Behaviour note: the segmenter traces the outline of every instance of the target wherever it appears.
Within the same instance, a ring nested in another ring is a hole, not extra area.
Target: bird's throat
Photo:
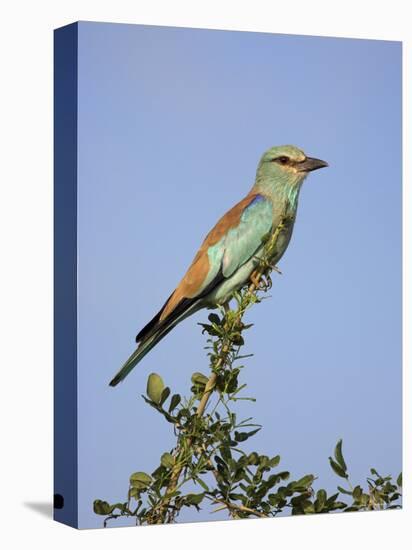
[[[304,178],[300,178],[295,180],[284,180],[264,178],[264,179],[256,181],[254,188],[258,191],[269,197],[272,201],[276,209],[280,208],[287,214],[294,214],[297,208],[299,195]]]

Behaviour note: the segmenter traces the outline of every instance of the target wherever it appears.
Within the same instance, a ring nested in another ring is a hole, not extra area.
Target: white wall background
[[[54,522],[39,510],[51,511],[52,475],[52,66],[53,28],[78,20],[90,20],[303,34],[398,40],[404,40],[405,100],[410,89],[411,73],[406,71],[411,41],[409,3],[404,0],[386,2],[367,0],[324,1],[320,0],[269,1],[211,0],[194,2],[189,0],[81,0],[39,0],[35,2],[16,0],[1,6],[0,167],[0,240],[1,244],[0,295],[0,356],[2,375],[0,403],[1,411],[0,493],[1,543],[6,549],[23,548],[29,545],[46,548],[101,548],[126,547],[202,548],[223,547],[225,543],[240,549],[261,545],[334,549],[370,547],[375,549],[408,547],[410,510],[409,502],[411,453],[410,444],[410,375],[406,367],[410,365],[410,290],[405,284],[404,368],[405,446],[404,462],[405,496],[403,510],[384,513],[361,513],[310,517],[190,524],[167,527],[130,528],[79,532]],[[410,214],[411,193],[405,184],[404,197],[405,250],[404,281],[410,280],[410,238],[408,218]],[[410,171],[409,107],[405,104],[405,182]]]

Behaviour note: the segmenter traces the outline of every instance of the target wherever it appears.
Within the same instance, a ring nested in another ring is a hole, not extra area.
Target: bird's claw
[[[266,291],[272,288],[272,281],[270,275],[268,274],[263,274],[260,281],[260,289]]]
[[[250,279],[253,285],[257,288],[259,288],[260,282],[260,280],[257,273],[255,272],[254,272],[250,275]]]
[[[257,289],[266,291],[272,288],[272,280],[270,274],[272,270],[276,272],[281,275],[282,272],[276,265],[266,261],[263,267],[266,268],[266,272],[259,274],[255,272],[251,273],[250,279],[252,283]]]

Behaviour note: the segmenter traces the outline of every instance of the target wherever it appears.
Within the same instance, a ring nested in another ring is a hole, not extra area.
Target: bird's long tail
[[[113,387],[123,380],[132,370],[146,355],[161,340],[182,320],[192,314],[200,308],[199,302],[197,301],[191,303],[189,307],[176,317],[171,318],[169,322],[167,321],[160,324],[158,328],[153,328],[147,336],[142,339],[138,347],[127,360],[118,372],[110,382],[109,385]]]

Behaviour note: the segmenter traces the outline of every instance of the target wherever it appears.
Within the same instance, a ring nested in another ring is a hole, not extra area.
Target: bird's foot
[[[261,290],[266,291],[272,287],[272,282],[269,274],[267,273],[263,274],[263,273],[259,274],[255,272],[254,271],[250,277],[250,280],[257,290]]]
[[[257,272],[253,272],[250,276],[250,279],[253,285],[257,288],[259,288],[260,283],[260,279],[258,274]]]
[[[266,291],[271,289],[272,285],[272,281],[270,275],[268,274],[263,274],[260,281],[260,290]]]

